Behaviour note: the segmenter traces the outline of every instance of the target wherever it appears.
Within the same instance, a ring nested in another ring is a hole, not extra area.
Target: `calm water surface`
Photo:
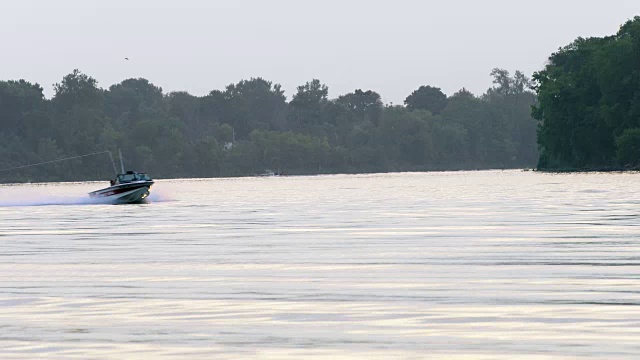
[[[159,181],[154,188],[152,204],[121,206],[89,204],[84,194],[105,185],[96,183],[0,186],[0,359],[170,358],[181,359],[324,359],[328,358],[405,359],[437,358],[456,359],[625,359],[640,358],[640,174],[588,174],[554,175],[515,171],[189,180]]]

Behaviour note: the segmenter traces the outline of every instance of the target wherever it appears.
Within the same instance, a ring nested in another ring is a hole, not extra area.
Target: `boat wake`
[[[70,196],[42,194],[39,194],[23,190],[17,191],[0,191],[0,207],[25,207],[48,206],[69,206],[92,205],[111,205],[111,201],[101,198],[91,198],[86,194]],[[174,201],[172,197],[160,191],[158,192],[153,191],[147,199],[146,204],[169,202]]]
[[[20,207],[43,206],[52,206],[59,205],[57,206],[70,205],[93,205],[106,204],[105,202],[101,202],[100,199],[92,199],[87,196],[70,197],[68,196],[32,196],[27,197],[23,196],[17,196],[9,198],[0,197],[0,207]]]
[[[167,189],[159,189],[155,188],[151,191],[150,195],[146,199],[148,203],[156,203],[171,202],[175,201],[174,197],[165,190]]]

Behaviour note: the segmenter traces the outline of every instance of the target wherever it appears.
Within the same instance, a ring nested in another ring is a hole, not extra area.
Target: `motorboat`
[[[106,150],[104,151],[69,157],[32,164],[23,165],[7,169],[1,169],[0,172],[11,171],[43,165],[104,154],[108,154],[115,173],[116,177],[113,181],[112,179],[109,187],[89,193],[90,198],[99,200],[100,203],[105,202],[115,204],[122,204],[141,203],[145,201],[150,194],[150,190],[154,182],[147,174],[130,171],[126,171],[123,162],[122,154],[119,150],[121,170],[118,174],[111,151]]]
[[[89,193],[91,198],[103,200],[115,204],[130,204],[143,203],[150,193],[150,190],[154,182],[146,173],[139,173],[132,171],[127,171],[125,174],[117,174],[115,179],[111,181],[111,186],[106,188]]]
[[[282,174],[279,169],[277,170],[279,171],[275,172],[269,169],[267,169],[262,173],[257,175],[257,176],[264,177],[278,176],[282,176]]]
[[[264,177],[276,176],[275,175],[275,174],[272,170],[268,169],[262,173],[257,176]]]

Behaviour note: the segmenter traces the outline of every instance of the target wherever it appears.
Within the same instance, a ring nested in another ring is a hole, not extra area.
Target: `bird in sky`
[[[123,58],[128,61],[130,59],[127,57]]]

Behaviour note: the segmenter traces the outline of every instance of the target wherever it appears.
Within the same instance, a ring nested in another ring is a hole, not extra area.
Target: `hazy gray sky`
[[[331,98],[360,88],[378,91],[386,102],[401,103],[408,94],[421,85],[439,86],[450,95],[464,86],[479,95],[491,85],[489,74],[492,68],[519,69],[529,74],[542,68],[549,55],[559,47],[568,44],[577,37],[602,36],[615,33],[622,23],[640,13],[640,0],[579,1],[549,0],[524,1],[490,0],[419,1],[415,0],[332,0],[316,1],[290,0],[180,0],[15,0],[2,2],[1,13],[2,55],[0,59],[0,80],[23,78],[41,84],[49,98],[53,92],[51,85],[76,68],[96,78],[104,88],[130,77],[145,77],[166,91],[186,90],[195,95],[203,95],[214,89],[222,89],[230,83],[253,77],[261,77],[282,84],[289,99],[297,86],[317,77],[329,86]]]

